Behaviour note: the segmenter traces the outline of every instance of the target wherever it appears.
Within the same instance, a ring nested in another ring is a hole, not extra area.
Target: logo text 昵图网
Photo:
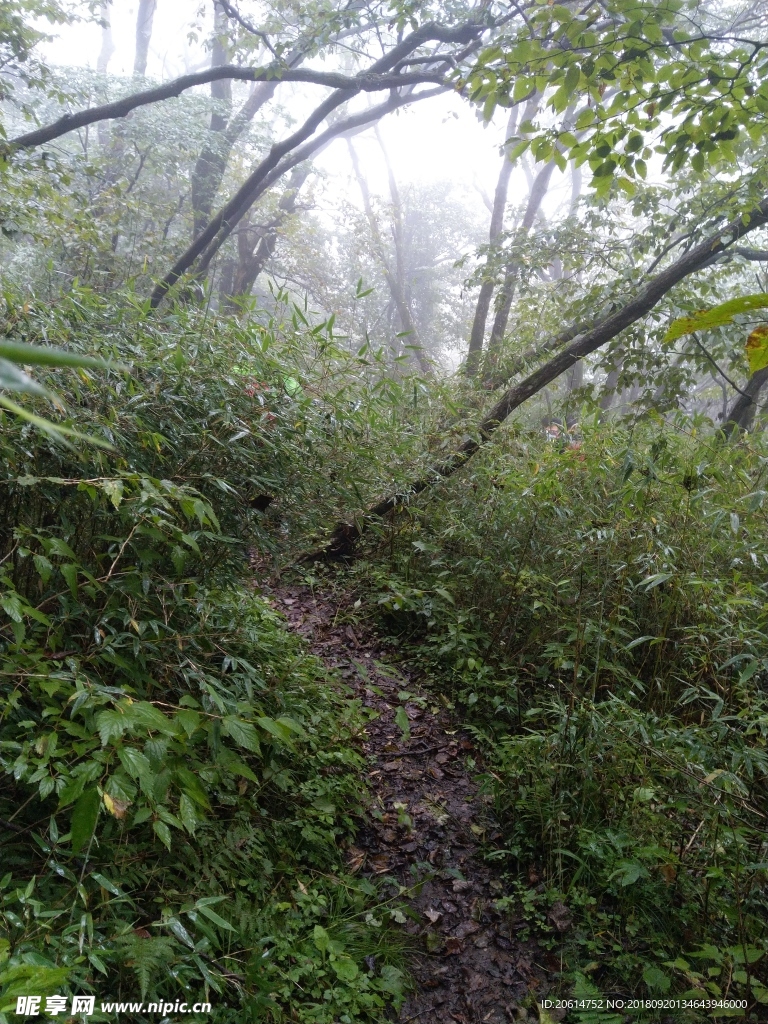
[[[94,996],[73,996],[68,1000],[66,996],[53,995],[45,997],[37,996],[21,996],[17,998],[15,1016],[27,1017],[69,1015],[79,1015],[90,1016],[96,1012],[96,1000]],[[166,1015],[170,1013],[193,1014],[210,1013],[212,1004],[205,1002],[189,1003],[181,1000],[144,1003],[140,1002],[100,1002],[99,1007],[101,1014],[120,1013],[141,1013]]]

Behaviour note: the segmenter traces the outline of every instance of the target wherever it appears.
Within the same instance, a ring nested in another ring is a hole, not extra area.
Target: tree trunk
[[[601,422],[606,418],[606,414],[610,409],[616,396],[616,389],[621,373],[621,365],[620,365],[608,371],[599,404],[601,412],[599,418]]]
[[[393,236],[395,257],[394,291],[393,296],[397,306],[402,332],[407,333],[406,346],[411,349],[422,373],[426,375],[431,374],[431,366],[425,354],[413,315],[411,297],[406,279],[407,270],[404,246],[402,208],[398,188],[388,155],[376,125],[374,129],[387,171],[392,209],[393,227],[392,232]]]
[[[493,255],[493,248],[503,231],[503,220],[506,207],[509,181],[513,167],[506,150],[506,141],[514,134],[517,122],[518,107],[511,111],[507,125],[503,159],[494,195],[489,232],[489,254],[486,264],[486,276],[482,283],[478,297],[471,331],[465,367],[465,372],[468,377],[474,377],[479,369],[487,321],[494,285],[491,270]]]
[[[509,415],[577,362],[601,347],[651,311],[667,292],[687,277],[709,265],[713,255],[727,251],[734,241],[768,223],[768,196],[756,208],[719,229],[692,248],[668,267],[650,279],[634,298],[622,307],[599,320],[592,328],[575,336],[578,325],[572,327],[561,336],[573,338],[565,349],[518,384],[511,387],[477,426],[474,437],[467,440],[444,462],[433,466],[428,474],[412,483],[406,491],[393,494],[375,503],[352,523],[338,523],[325,549],[305,557],[341,557],[351,554],[368,521],[384,517],[430,487],[436,480],[449,477],[462,467],[486,444]],[[559,338],[547,342],[549,347],[557,346]]]
[[[398,230],[396,222],[393,231],[395,246],[395,269],[391,266],[372,203],[367,181],[362,173],[356,151],[352,142],[348,137],[347,145],[354,172],[361,194],[364,210],[372,237],[374,253],[382,269],[387,286],[398,319],[399,333],[408,333],[406,344],[419,344],[410,309],[402,288],[402,262],[397,253],[398,245]],[[389,167],[390,189],[394,208],[399,204],[396,185]],[[396,219],[397,214],[393,212]]]
[[[413,95],[410,87],[389,89],[389,99],[379,106],[350,116],[308,142],[320,125],[333,111],[360,92],[379,88],[377,77],[388,73],[420,46],[437,38],[442,42],[473,42],[480,33],[476,24],[447,29],[430,22],[416,29],[369,66],[365,75],[361,74],[337,89],[318,106],[299,129],[281,142],[275,144],[226,205],[215,215],[154,289],[150,297],[150,308],[157,308],[180,277],[195,267],[197,274],[204,274],[210,262],[241,219],[263,192],[290,169],[327,144],[330,139],[364,123],[369,123],[404,104],[421,100],[448,88],[440,83],[435,89]]]
[[[134,67],[134,76],[145,77],[154,18],[157,0],[139,0],[136,24],[136,41]]]
[[[114,53],[115,49],[110,19],[110,12],[111,0],[102,0],[100,7],[101,35],[101,47],[97,58],[96,69],[99,74],[106,75],[109,63]],[[101,121],[97,125],[97,137],[103,151],[109,145],[110,135],[109,122]]]
[[[307,162],[295,168],[280,199],[275,217],[267,224],[249,230],[244,227],[238,238],[238,259],[225,303],[228,308],[235,309],[237,304],[233,300],[240,296],[246,296],[250,294],[257,279],[274,252],[280,229],[288,218],[295,212],[298,195],[312,169],[311,163]]]
[[[181,276],[195,268],[198,275],[204,275],[211,260],[245,214],[259,198],[292,168],[322,150],[335,138],[366,124],[371,123],[400,106],[422,100],[447,90],[439,85],[436,89],[413,96],[390,93],[389,99],[375,108],[369,108],[337,122],[324,132],[300,146],[302,141],[310,136],[330,112],[349,98],[335,93],[319,107],[293,136],[274,146],[231,199],[210,221],[203,232],[195,239],[153,291],[150,300],[150,308],[157,308]]]
[[[768,379],[768,366],[755,372],[751,377],[743,389],[743,393],[738,396],[730,410],[723,428],[726,435],[730,438],[736,438],[742,433],[751,429],[759,397],[762,389]]]
[[[107,73],[108,65],[115,50],[115,46],[112,34],[112,30],[110,20],[110,12],[111,0],[102,0],[100,6],[99,17],[101,24],[101,47],[97,58],[96,67],[97,72],[103,75]]]
[[[507,267],[504,280],[498,299],[498,305],[488,345],[487,359],[489,372],[488,377],[492,376],[499,357],[515,292],[517,279],[522,269],[518,261],[513,261]],[[531,228],[547,192],[555,165],[553,160],[540,170],[533,182],[521,227],[522,232],[527,233]]]
[[[191,177],[191,192],[193,215],[193,233],[195,237],[202,231],[209,219],[214,199],[225,171],[232,145],[225,136],[231,114],[232,98],[232,84],[230,79],[211,82],[211,95],[213,102],[209,127],[212,138],[206,144],[199,156]],[[229,56],[227,35],[228,17],[217,3],[214,8],[214,23],[211,53],[211,68],[226,64]]]

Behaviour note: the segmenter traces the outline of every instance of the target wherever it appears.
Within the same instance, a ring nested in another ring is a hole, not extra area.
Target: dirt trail
[[[481,856],[479,840],[494,830],[489,811],[472,777],[479,771],[471,759],[478,756],[470,739],[446,710],[435,708],[434,697],[425,692],[374,635],[348,623],[330,597],[296,586],[282,586],[270,594],[275,607],[287,617],[291,627],[307,639],[313,652],[341,676],[367,706],[379,714],[368,726],[364,750],[369,764],[368,783],[373,799],[371,812],[348,855],[351,870],[375,876],[390,876],[408,888],[423,880],[419,893],[407,901],[418,918],[403,925],[414,937],[416,950],[411,967],[417,988],[400,1011],[399,1020],[431,1024],[504,1024],[539,1020],[530,996],[540,997],[547,992],[545,952],[516,938],[516,930],[509,913],[503,916],[494,909],[494,901],[504,894],[502,883]],[[403,716],[404,708],[411,734],[402,732]]]

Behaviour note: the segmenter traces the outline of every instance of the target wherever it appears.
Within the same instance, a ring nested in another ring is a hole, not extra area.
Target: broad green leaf
[[[113,446],[102,439],[87,435],[73,428],[52,422],[31,412],[5,396],[0,394],[0,406],[20,417],[70,448],[73,448],[66,439],[72,437],[108,451],[114,451]]]
[[[260,753],[260,747],[257,730],[252,724],[244,721],[235,716],[227,716],[222,719],[222,731],[229,736],[240,746],[255,753]]]
[[[197,804],[205,809],[209,809],[209,802],[208,797],[197,776],[188,769],[183,767],[176,770],[176,775],[179,785],[187,796]],[[256,780],[254,775],[252,781]]]
[[[616,879],[621,886],[625,887],[637,882],[640,878],[647,877],[648,873],[645,867],[640,862],[628,862],[625,861],[610,875],[610,879]]]
[[[291,745],[293,738],[291,728],[279,720],[275,720],[266,716],[262,716],[256,720],[258,725],[265,731],[287,745]]]
[[[68,563],[59,566],[62,575],[66,581],[73,598],[77,601],[78,591],[78,568],[75,564]]]
[[[696,312],[690,316],[677,319],[671,324],[664,337],[664,343],[669,343],[697,331],[711,329],[732,323],[734,316],[759,309],[768,308],[768,293],[757,293],[751,295],[743,296],[727,301],[709,309]]]
[[[201,716],[197,711],[190,709],[182,709],[175,714],[175,721],[179,723],[188,737],[191,737],[200,726],[202,721]]]
[[[647,577],[641,581],[640,586],[644,586],[646,591],[653,589],[673,578],[674,573],[664,572],[660,572]]]
[[[176,937],[191,949],[194,949],[195,945],[193,938],[177,917],[171,917],[164,922]]]
[[[50,347],[20,342],[0,341],[0,358],[24,365],[42,365],[54,367],[78,367],[128,369],[125,365],[105,360],[100,358],[81,355]]]
[[[211,921],[223,929],[234,932],[236,929],[227,921],[210,908],[212,907],[205,904],[197,903],[197,908],[200,912]]]
[[[176,727],[173,720],[166,716],[149,702],[143,701],[133,704],[131,709],[133,722],[150,730],[160,732],[166,735],[175,735]]]
[[[146,755],[132,747],[124,747],[119,750],[118,756],[121,762],[128,773],[132,778],[140,779],[146,782],[151,782],[152,774],[150,763]]]
[[[92,872],[90,877],[91,877],[101,886],[114,895],[120,896],[123,895],[120,889],[112,881],[102,874],[98,872]]]
[[[654,965],[649,965],[643,971],[643,979],[648,987],[653,991],[665,992],[669,990],[671,983],[670,977]]]
[[[158,837],[170,852],[172,842],[170,829],[164,821],[157,820],[153,822],[153,830]]]
[[[96,723],[102,746],[106,746],[111,739],[120,737],[125,731],[129,730],[133,722],[130,705],[124,710],[108,710],[97,713]]]
[[[9,618],[18,623],[22,621],[22,605],[19,596],[15,592],[11,591],[0,595],[0,605]]]
[[[14,363],[0,356],[0,388],[13,391],[42,395],[49,394],[46,390]]]
[[[383,991],[387,992],[396,997],[402,996],[404,987],[404,976],[402,970],[390,965],[384,965],[381,970],[381,978],[379,982],[379,986]]]
[[[344,957],[344,958],[331,961],[331,966],[335,974],[341,981],[350,982],[354,981],[357,977],[359,972],[357,965],[350,958]]]
[[[90,787],[81,794],[73,808],[71,824],[71,838],[73,852],[78,853],[86,847],[90,841],[94,831],[100,808],[101,801],[99,793],[96,787]]]
[[[179,805],[179,817],[187,831],[191,834],[194,833],[198,820],[193,802],[187,794],[183,793],[180,798]]]
[[[110,499],[115,509],[119,508],[122,501],[124,490],[124,481],[119,479],[104,481],[100,484],[101,488],[107,495]]]
[[[0,999],[0,1014],[15,1014],[16,1000],[19,996],[26,995],[43,996],[56,993],[66,984],[70,974],[71,968],[44,967],[28,963],[21,963],[8,968],[0,972],[0,983],[3,989]]]

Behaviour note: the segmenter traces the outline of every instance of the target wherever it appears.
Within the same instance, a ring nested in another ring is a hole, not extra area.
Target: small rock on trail
[[[298,586],[281,586],[271,592],[271,600],[293,628],[307,640],[314,654],[339,673],[367,707],[379,714],[367,726],[364,750],[369,762],[368,784],[372,800],[371,812],[348,853],[349,869],[374,876],[389,876],[415,893],[406,901],[415,915],[403,926],[415,939],[411,968],[416,988],[399,1012],[399,1021],[423,1024],[498,1024],[539,1020],[535,1008],[522,1008],[545,995],[549,987],[541,963],[548,955],[531,942],[520,942],[508,917],[493,908],[504,889],[492,867],[482,860],[480,842],[489,830],[493,835],[493,821],[466,761],[478,757],[472,742],[445,708],[441,710],[376,638],[362,627],[345,622],[332,598]]]

